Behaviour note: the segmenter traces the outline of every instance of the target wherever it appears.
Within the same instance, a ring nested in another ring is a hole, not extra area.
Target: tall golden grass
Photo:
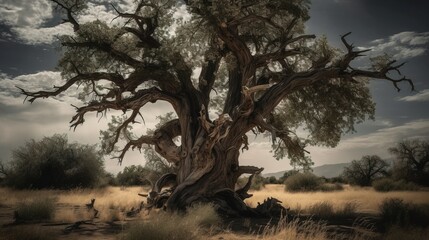
[[[279,199],[285,207],[289,207],[292,209],[307,209],[313,205],[322,202],[329,202],[338,210],[344,208],[345,204],[356,203],[357,205],[357,211],[364,213],[378,213],[378,207],[386,198],[399,198],[405,200],[403,201],[419,204],[429,204],[429,191],[405,191],[381,192],[377,192],[371,188],[365,188],[346,186],[344,191],[328,192],[317,192],[293,193],[284,191],[284,186],[282,185],[269,184],[259,191],[252,191],[253,197],[246,200],[246,203],[252,206],[256,206],[258,202],[263,202],[264,199],[268,197],[273,197]]]
[[[135,187],[108,187],[101,189],[76,189],[67,191],[57,190],[14,190],[0,187],[0,202],[3,206],[7,206],[15,209],[24,201],[31,201],[42,197],[56,199],[56,209],[54,221],[71,222],[91,218],[91,212],[87,211],[85,204],[89,203],[90,199],[95,198],[95,206],[100,212],[100,221],[106,221],[125,220],[124,212],[137,207],[144,199],[137,194],[147,192],[149,188]],[[291,207],[292,210],[301,209],[311,213],[311,209],[323,203],[328,206],[330,212],[340,213],[344,212],[344,214],[356,212],[378,214],[380,204],[387,198],[399,198],[407,202],[419,204],[429,204],[429,191],[413,192],[409,191],[381,193],[369,188],[359,188],[346,186],[344,191],[295,193],[286,192],[283,185],[267,185],[262,190],[252,192],[253,197],[246,200],[249,205],[257,206],[257,202],[261,202],[268,197],[274,197],[282,201],[285,207]],[[221,230],[200,232],[201,227],[195,227],[199,230],[198,234],[203,234],[202,239],[267,239],[272,240],[276,239],[307,240],[313,239],[317,240],[332,239],[324,225],[318,224],[293,221],[283,222],[278,226],[268,227],[259,235],[240,234]],[[216,220],[207,217],[208,209],[199,209],[187,217],[200,225],[208,225]],[[154,221],[158,216],[151,214],[140,218],[146,223],[145,227],[149,228],[153,225],[153,229],[158,230],[157,226],[163,223]],[[393,230],[387,235],[389,239],[398,239],[394,237],[408,233],[401,230]],[[416,239],[425,239],[420,236],[427,236],[427,229],[416,233]],[[352,239],[366,239],[360,235],[350,236]],[[172,223],[171,227],[184,226]],[[166,217],[165,221],[175,219]],[[196,236],[194,232],[187,236]],[[151,221],[159,224],[151,225]],[[203,224],[207,220],[209,224]]]

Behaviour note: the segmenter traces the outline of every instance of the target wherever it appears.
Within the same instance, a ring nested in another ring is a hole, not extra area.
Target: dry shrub
[[[340,191],[344,190],[344,188],[342,184],[338,183],[325,183],[320,186],[320,191],[325,192]]]
[[[419,187],[415,184],[411,182],[406,182],[402,180],[396,181],[393,180],[389,178],[382,178],[384,179],[375,180],[372,185],[376,191],[382,192],[397,191],[418,191]]]
[[[355,217],[357,214],[358,204],[355,202],[348,202],[343,205],[339,208],[335,209],[332,203],[330,202],[325,201],[323,202],[317,203],[312,205],[307,209],[307,213],[308,213],[317,217],[326,219],[339,218],[346,218]]]
[[[189,209],[187,213],[183,215],[160,212],[156,213],[156,215],[152,215],[150,220],[137,222],[129,227],[126,231],[122,239],[125,240],[167,240],[186,240],[201,239],[201,227],[207,227],[207,226],[219,223],[220,219],[211,205],[197,205]]]
[[[429,235],[429,228],[422,229],[420,228],[408,228],[406,229],[398,227],[392,227],[386,234],[383,239],[386,240],[402,240],[406,239],[419,240],[427,240]]]
[[[55,213],[55,200],[52,198],[36,198],[31,201],[19,203],[17,207],[16,212],[15,221],[36,221],[49,220],[53,218]]]
[[[380,220],[382,225],[386,230],[393,226],[410,227],[425,227],[429,226],[429,204],[417,204],[405,202],[401,199],[397,198],[389,198],[384,201],[380,206]]]
[[[322,203],[318,203],[311,205],[308,209],[308,213],[312,215],[314,215],[321,218],[330,218],[334,216],[335,214],[334,208],[332,203],[326,202],[320,202]]]
[[[343,205],[343,207],[338,212],[337,210],[337,215],[338,215],[345,218],[352,217],[356,216],[357,214],[358,204],[355,202],[348,202]]]
[[[318,191],[323,183],[323,181],[318,177],[313,174],[309,173],[298,173],[296,174],[291,176],[286,179],[285,183],[285,187],[287,191],[293,192],[304,191],[302,192],[313,191]]]

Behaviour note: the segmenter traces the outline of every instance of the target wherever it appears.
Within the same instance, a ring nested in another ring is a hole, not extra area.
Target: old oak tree
[[[266,206],[254,209],[246,206],[243,201],[248,196],[248,185],[241,189],[235,189],[236,180],[243,174],[255,174],[261,172],[262,168],[239,165],[240,153],[248,148],[248,134],[269,134],[272,139],[273,152],[276,158],[288,157],[293,165],[310,166],[311,162],[304,147],[314,145],[335,147],[343,133],[353,131],[355,124],[373,117],[375,107],[368,88],[368,81],[378,79],[390,81],[399,91],[399,82],[408,82],[413,89],[412,81],[402,76],[399,69],[402,65],[385,55],[371,59],[372,66],[365,69],[352,67],[351,63],[368,50],[357,50],[348,41],[349,33],[341,37],[344,51],[329,46],[325,38],[305,33],[304,23],[309,19],[309,0],[136,0],[134,10],[126,10],[114,5],[109,6],[117,15],[114,22],[95,21],[80,24],[79,14],[86,8],[86,0],[52,0],[64,16],[64,20],[73,26],[74,34],[59,36],[63,54],[58,66],[66,80],[62,86],[56,86],[50,91],[32,91],[21,89],[29,102],[42,98],[58,96],[74,85],[81,86],[83,105],[76,108],[76,113],[70,122],[73,129],[83,123],[86,114],[92,112],[105,114],[108,109],[122,111],[124,116],[115,118],[102,135],[104,151],[111,153],[117,151],[120,162],[129,149],[152,145],[158,154],[176,166],[177,172],[164,175],[157,181],[148,199],[157,206],[165,205],[168,210],[181,210],[195,202],[213,202],[225,213],[243,215],[261,213]],[[138,137],[130,129],[146,113],[140,109],[144,106],[161,100],[171,105],[176,115],[152,132]],[[169,193],[159,193],[165,184],[173,184]],[[295,130],[304,128],[309,136],[298,136]],[[186,9],[185,19],[174,12]]]

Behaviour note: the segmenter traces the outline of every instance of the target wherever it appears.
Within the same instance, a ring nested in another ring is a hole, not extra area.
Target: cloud
[[[416,94],[415,95],[403,97],[399,99],[400,101],[411,102],[422,102],[429,101],[429,89],[425,89]]]
[[[10,31],[15,35],[16,40],[28,45],[51,44],[57,40],[56,36],[74,33],[70,23],[62,23],[52,26],[44,26],[47,22],[55,17],[53,9],[54,4],[47,0],[18,1],[14,0],[4,0],[0,5],[0,22],[10,27]],[[115,18],[117,15],[113,8],[105,7],[111,4],[119,4],[120,8],[128,10],[134,5],[131,0],[123,1],[91,0],[88,3],[88,8],[83,11],[77,19],[81,24],[98,20],[103,21],[112,26],[126,22],[121,18]],[[2,36],[6,41],[8,36]]]
[[[73,34],[73,29],[71,25],[66,23],[51,27],[43,27],[39,28],[25,27],[17,27],[10,29],[21,41],[21,42],[29,45],[50,44],[56,41],[58,36],[66,34],[71,35]]]
[[[52,8],[50,1],[46,0],[18,1],[14,0],[3,0],[0,4],[0,22],[7,23],[5,24],[13,26],[30,27],[37,27],[53,17]]]
[[[394,59],[399,60],[407,59],[416,57],[426,54],[429,44],[429,32],[424,32],[420,33],[408,31],[398,33],[386,38],[381,39],[377,39],[370,42],[369,46],[362,47],[361,49],[367,48],[371,48],[372,50],[369,54],[373,56],[380,55],[384,53],[391,55]]]

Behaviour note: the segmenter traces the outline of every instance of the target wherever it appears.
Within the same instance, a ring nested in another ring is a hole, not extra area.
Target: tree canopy
[[[50,137],[45,137],[39,141],[32,139],[28,141],[22,146],[13,151],[13,157],[7,172],[5,179],[6,185],[17,188],[57,188],[64,189],[80,187],[94,187],[99,185],[105,173],[103,158],[95,146],[83,145],[76,143],[69,143],[68,139],[66,135],[56,134]]]
[[[413,89],[413,83],[398,71],[402,65],[385,55],[371,59],[372,65],[368,68],[362,69],[352,66],[353,61],[369,50],[358,50],[347,41],[351,33],[344,34],[341,38],[345,50],[337,49],[329,45],[326,38],[305,33],[305,23],[309,18],[310,0],[183,0],[136,0],[132,10],[111,6],[117,13],[116,21],[108,22],[96,21],[84,23],[79,22],[79,13],[85,8],[86,0],[52,0],[74,29],[74,34],[59,37],[63,54],[58,66],[66,80],[64,84],[52,90],[33,92],[21,89],[31,103],[38,98],[58,96],[74,85],[81,85],[82,106],[76,107],[76,115],[72,118],[71,127],[75,128],[84,122],[86,114],[92,112],[103,114],[110,110],[123,111],[122,117],[115,118],[103,134],[103,146],[107,153],[117,151],[120,162],[130,148],[142,148],[145,144],[153,145],[156,152],[170,163],[177,166],[176,186],[167,203],[169,209],[182,208],[199,199],[212,198],[218,193],[234,195],[234,184],[242,173],[258,174],[262,169],[250,166],[239,166],[240,151],[248,149],[248,134],[266,134],[271,137],[274,155],[278,159],[288,157],[293,165],[312,165],[305,148],[313,145],[333,147],[337,145],[343,133],[354,131],[354,125],[373,117],[375,107],[368,88],[368,80],[379,79],[390,81],[399,91],[399,82],[408,82]],[[146,113],[141,111],[143,106],[162,100],[171,105],[174,112],[172,119],[162,124],[155,131],[139,135],[132,131],[132,124],[139,124],[139,118]],[[305,129],[306,135],[297,135],[298,129]],[[119,144],[124,140],[123,148],[114,148]],[[184,16],[180,17],[179,10],[185,10]],[[398,73],[397,79],[391,73]]]
[[[412,181],[420,184],[428,186],[429,184],[429,141],[421,139],[414,139],[410,140],[405,140],[401,142],[397,143],[395,147],[389,148],[390,153],[392,153],[395,157],[395,162],[393,172],[394,178],[404,179],[408,181]]]
[[[355,184],[362,186],[370,186],[375,179],[380,178],[387,175],[387,170],[388,166],[387,162],[382,159],[376,155],[367,155],[358,160],[353,160],[350,166],[346,167],[343,174],[344,176],[350,183]]]

